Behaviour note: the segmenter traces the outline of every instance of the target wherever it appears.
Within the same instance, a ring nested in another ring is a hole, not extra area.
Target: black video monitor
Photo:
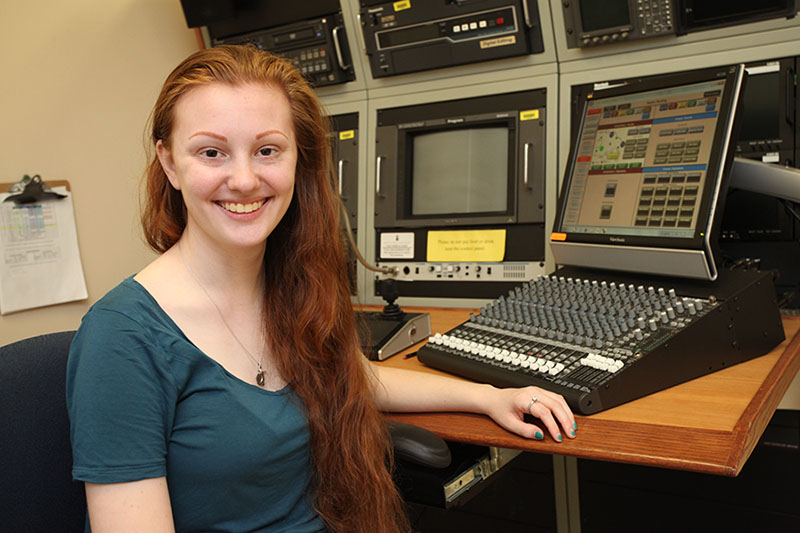
[[[556,264],[711,280],[717,277],[715,257],[716,235],[722,212],[722,204],[734,150],[736,114],[744,79],[744,67],[740,65],[678,73],[653,79],[633,80],[623,86],[602,91],[597,97],[586,99],[579,129],[572,145],[551,240],[551,246]]]

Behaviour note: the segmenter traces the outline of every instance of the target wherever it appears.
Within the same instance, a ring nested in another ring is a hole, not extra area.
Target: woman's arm
[[[536,424],[526,422],[523,417],[526,413],[535,416],[555,440],[561,441],[563,436],[573,439],[577,428],[573,414],[562,396],[537,387],[529,387],[514,389],[499,389],[489,385],[448,378],[432,374],[371,364],[370,368],[375,379],[374,388],[378,405],[382,410],[400,412],[465,411],[488,415],[503,428],[527,438],[543,439],[542,428]]]
[[[149,533],[175,533],[166,477],[161,477],[125,483],[101,484],[85,483],[88,510],[92,533],[132,533],[136,532]]]

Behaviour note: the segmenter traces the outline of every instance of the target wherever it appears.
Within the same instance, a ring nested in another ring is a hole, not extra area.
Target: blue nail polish
[[[576,430],[577,430],[577,425],[574,421],[573,423],[573,429]]]
[[[559,435],[561,434],[557,435],[557,441],[561,442],[563,440],[561,435]]]
[[[571,436],[574,437],[575,437],[576,434],[575,431],[571,431]]]
[[[538,431],[534,434],[535,439],[541,440],[543,439],[543,435],[542,432]]]

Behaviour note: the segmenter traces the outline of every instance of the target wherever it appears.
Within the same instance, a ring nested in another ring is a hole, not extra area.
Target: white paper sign
[[[414,259],[414,233],[408,232],[406,233],[382,233],[380,240],[380,259]]]

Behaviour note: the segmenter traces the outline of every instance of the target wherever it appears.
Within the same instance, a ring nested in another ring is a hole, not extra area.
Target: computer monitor
[[[586,99],[577,136],[573,141],[550,243],[556,264],[712,280],[717,278],[715,247],[736,137],[738,101],[743,88],[745,73],[742,65],[678,73],[653,79],[632,80],[622,86],[606,90],[595,97]]]

